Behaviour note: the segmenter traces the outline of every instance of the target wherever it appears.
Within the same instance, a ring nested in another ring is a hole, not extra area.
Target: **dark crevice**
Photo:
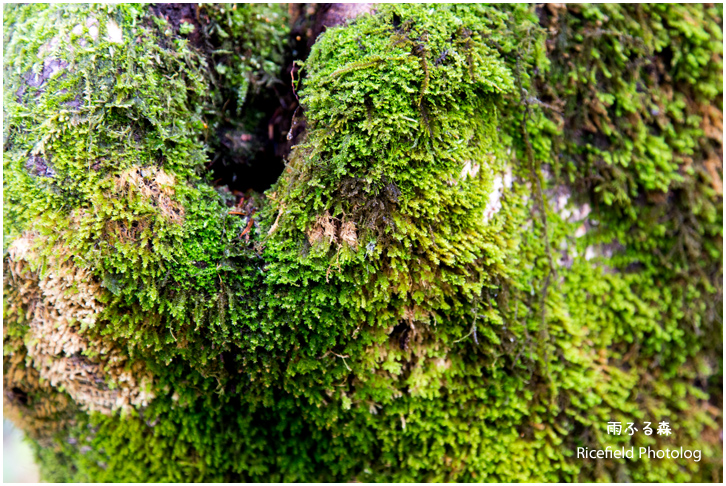
[[[296,61],[305,61],[316,38],[328,27],[342,23],[371,8],[371,4],[290,4],[290,32],[284,54],[284,61],[275,81],[266,85],[252,88],[243,106],[238,107],[236,86],[218,86],[222,98],[215,101],[215,109],[220,120],[209,144],[211,149],[207,166],[214,186],[227,188],[238,195],[251,191],[263,192],[271,187],[278,179],[285,167],[285,160],[294,144],[298,143],[300,136],[305,130],[305,121],[292,85],[291,73]],[[216,53],[220,40],[211,31],[212,20],[200,4],[172,4],[153,4],[150,11],[166,20],[176,33],[183,21],[196,27],[186,38],[206,58],[210,66],[232,62]],[[294,72],[297,79],[299,66]]]
[[[151,6],[153,14],[166,19],[172,27],[174,32],[178,32],[180,25],[184,22],[192,25],[196,28],[186,36],[191,45],[199,46],[202,41],[201,32],[202,32],[200,20],[199,4],[189,3],[158,3]]]
[[[291,29],[288,39],[283,66],[277,77],[279,81],[268,87],[263,87],[249,98],[240,111],[244,115],[252,115],[258,120],[252,129],[244,131],[230,123],[223,123],[217,132],[219,145],[208,166],[212,173],[215,186],[227,186],[230,190],[245,193],[249,191],[263,192],[268,189],[277,181],[285,166],[285,159],[305,128],[304,120],[298,107],[298,101],[293,90],[291,72],[296,60],[305,61],[310,51],[308,43],[315,15],[315,5],[295,4],[291,8]],[[224,103],[223,114],[232,117],[238,110],[235,96],[228,96]],[[294,115],[295,123],[291,133]]]
[[[18,403],[26,407],[29,403],[29,398],[27,392],[23,390],[18,387],[13,387],[12,389],[6,392],[6,397],[12,402]]]

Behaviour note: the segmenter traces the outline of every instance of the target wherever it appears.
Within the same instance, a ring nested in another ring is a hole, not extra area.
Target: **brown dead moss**
[[[30,360],[27,355],[27,351],[19,338],[9,338],[4,335],[4,344],[16,350],[5,354],[3,361],[4,374],[3,379],[3,410],[6,417],[19,427],[31,438],[38,441],[40,445],[46,447],[52,445],[52,437],[60,430],[72,424],[77,408],[70,397],[66,394],[55,390],[48,381],[42,380],[38,371],[33,366],[28,364]]]
[[[337,244],[339,248],[343,242],[353,249],[357,249],[358,243],[358,235],[356,225],[353,221],[343,221],[330,215],[328,211],[323,214],[318,216],[315,222],[307,231],[308,242],[312,245],[324,240],[331,244]]]
[[[135,166],[126,170],[114,178],[114,184],[117,192],[126,193],[130,198],[139,193],[144,200],[150,201],[168,220],[177,224],[183,224],[185,214],[183,206],[178,202],[174,200],[174,187],[176,183],[175,177],[155,167],[147,167],[143,168]]]
[[[65,258],[62,251],[55,252],[48,263],[53,270],[42,277],[28,263],[38,261],[33,249],[35,235],[27,234],[10,245],[6,268],[10,276],[8,284],[18,298],[10,300],[17,305],[22,305],[28,331],[24,340],[28,363],[38,370],[39,378],[58,390],[64,391],[83,409],[108,413],[133,406],[145,406],[153,397],[149,386],[153,379],[140,364],[130,365],[125,353],[116,344],[86,337],[84,331],[95,326],[104,306],[97,298],[105,291],[90,273],[74,264],[71,258]]]

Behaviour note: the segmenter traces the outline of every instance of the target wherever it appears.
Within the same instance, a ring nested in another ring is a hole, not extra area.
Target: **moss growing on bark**
[[[721,227],[721,68],[722,10],[696,5],[675,9],[643,6],[389,5],[322,34],[295,80],[307,123],[306,137],[294,148],[284,173],[268,193],[238,200],[211,185],[203,166],[211,159],[204,142],[219,123],[219,92],[246,92],[245,79],[261,84],[280,62],[284,24],[271,27],[245,7],[206,7],[231,58],[223,69],[210,65],[206,49],[188,43],[189,27],[174,28],[145,6],[6,6],[4,367],[5,403],[34,440],[45,479],[60,481],[368,480],[419,481],[711,480],[721,475],[718,406],[721,367]],[[701,449],[702,461],[591,461],[576,458],[576,448],[609,446]],[[674,435],[608,435],[606,424],[669,421]],[[254,75],[225,72],[240,62],[247,67],[261,65]]]

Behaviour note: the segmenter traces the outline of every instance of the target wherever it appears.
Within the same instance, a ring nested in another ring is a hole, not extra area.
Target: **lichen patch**
[[[119,44],[123,43],[123,32],[121,28],[115,21],[109,20],[106,24],[107,33],[107,37],[110,42]]]

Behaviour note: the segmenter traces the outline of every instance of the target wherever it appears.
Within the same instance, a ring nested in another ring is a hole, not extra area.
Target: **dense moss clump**
[[[384,5],[320,36],[293,78],[307,126],[277,183],[265,194],[234,195],[212,183],[205,167],[225,150],[216,138],[265,122],[247,101],[280,81],[288,31],[286,7],[279,5],[204,6],[189,22],[140,5],[5,6],[4,259],[4,404],[33,443],[45,478],[52,481],[591,481],[687,481],[721,479],[722,381],[722,11],[719,6],[563,5]],[[604,450],[606,446],[699,449],[702,460],[594,460],[575,457],[578,446]],[[669,424],[673,435],[607,434],[607,422]]]

